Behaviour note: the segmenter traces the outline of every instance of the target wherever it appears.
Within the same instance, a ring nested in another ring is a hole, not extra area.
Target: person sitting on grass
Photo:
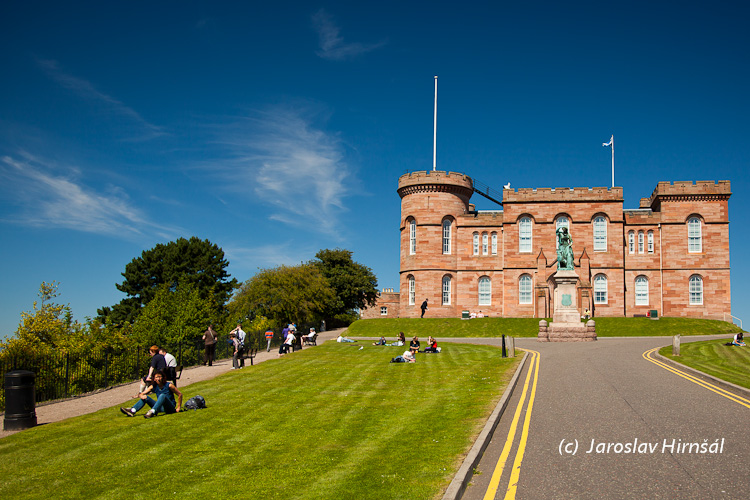
[[[410,343],[410,352],[413,354],[419,352],[420,344],[419,340],[417,336],[416,335]]]
[[[411,352],[412,351],[406,351],[401,355],[396,357],[391,360],[392,363],[415,363],[416,361],[415,357],[414,356]]]
[[[131,408],[120,407],[121,412],[132,418],[143,406],[148,405],[150,408],[144,417],[149,418],[156,416],[160,411],[168,414],[180,412],[182,404],[182,393],[171,382],[167,381],[166,376],[162,370],[157,370],[153,376],[153,383],[144,390],[140,392],[135,396],[141,399]],[[156,401],[147,395],[153,392],[157,397]],[[177,401],[175,401],[175,395],[177,395]]]
[[[429,336],[428,345],[424,350],[425,353],[437,353],[437,342],[433,337]]]
[[[733,342],[732,340],[732,345],[739,346],[746,346],[745,342],[743,340],[744,336],[742,332],[738,332],[734,337]]]
[[[377,341],[372,344],[372,345],[377,346],[384,346],[386,345],[386,341],[384,337],[381,336],[380,340]]]

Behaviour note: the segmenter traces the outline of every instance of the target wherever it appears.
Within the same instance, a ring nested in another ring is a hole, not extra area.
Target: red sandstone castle
[[[477,212],[470,199],[475,190],[472,178],[456,172],[422,171],[401,176],[397,190],[401,198],[400,293],[384,289],[377,306],[363,311],[363,317],[420,317],[422,301],[430,299],[426,317],[461,317],[464,310],[495,317],[552,317],[554,303],[552,277],[556,271],[556,229],[566,225],[573,239],[574,269],[579,277],[577,302],[582,314],[587,308],[596,316],[637,316],[656,310],[659,315],[721,319],[731,312],[728,201],[731,194],[729,182],[660,182],[649,198],[642,198],[638,209],[624,209],[622,188],[502,189],[502,210]]]

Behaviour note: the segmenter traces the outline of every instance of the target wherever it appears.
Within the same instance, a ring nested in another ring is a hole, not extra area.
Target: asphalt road
[[[519,466],[518,451],[534,380],[532,375],[508,460],[499,472],[499,487],[495,496],[485,496],[510,429],[531,362],[527,364],[490,445],[464,495],[463,499],[505,498],[514,465],[519,467],[515,499],[750,499],[750,438],[746,430],[750,409],[681,377],[643,358],[643,353],[651,348],[671,344],[671,337],[651,338],[601,338],[597,342],[571,343],[540,343],[533,339],[518,339],[515,346],[539,352],[539,373],[523,456]],[[681,448],[686,443],[705,444],[703,453]],[[699,337],[683,338],[683,342],[703,339]]]

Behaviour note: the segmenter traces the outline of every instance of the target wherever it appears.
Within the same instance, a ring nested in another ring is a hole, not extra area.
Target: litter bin
[[[4,385],[5,393],[5,405],[4,430],[19,430],[37,426],[37,417],[35,411],[35,373],[23,370],[17,370],[6,373]]]
[[[466,310],[464,310],[463,312],[462,310],[462,315],[461,319],[470,319],[470,311]]]
[[[648,313],[649,318],[654,319],[658,319],[658,314],[657,310],[649,310],[649,315]]]

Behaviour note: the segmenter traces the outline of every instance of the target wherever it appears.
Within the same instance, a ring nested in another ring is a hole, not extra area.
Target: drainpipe
[[[662,230],[661,223],[658,224],[659,235],[660,257],[660,310],[659,315],[660,317],[664,315],[663,285],[663,266],[662,243]]]

